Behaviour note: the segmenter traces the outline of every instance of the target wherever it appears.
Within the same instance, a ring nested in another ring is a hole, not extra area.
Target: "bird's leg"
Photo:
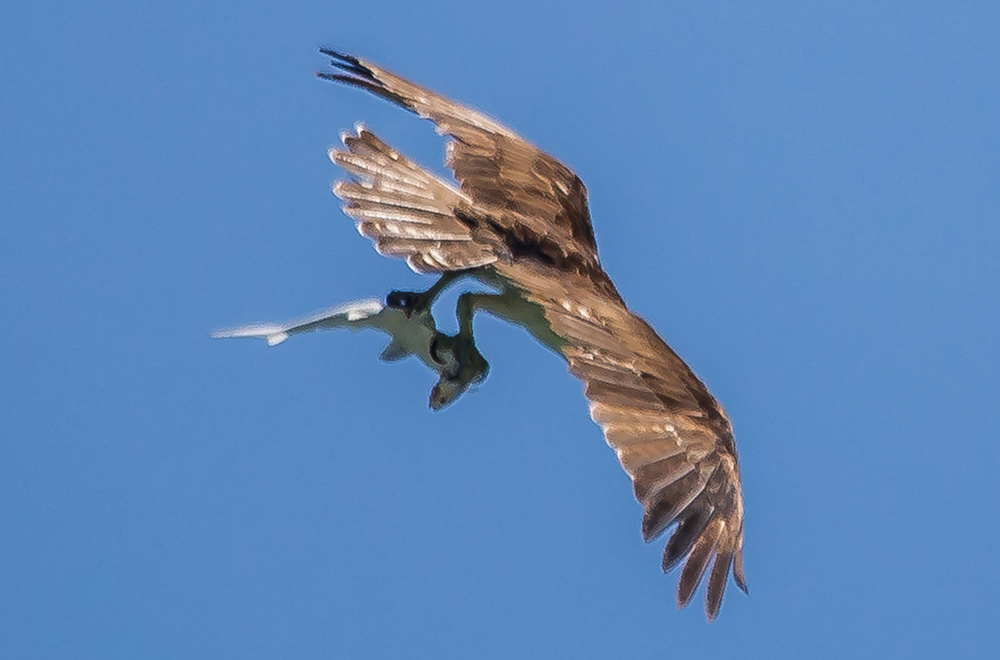
[[[512,299],[512,294],[497,294],[466,292],[459,297],[456,310],[459,327],[458,333],[454,338],[454,351],[457,363],[456,374],[461,381],[479,382],[486,378],[489,368],[488,363],[476,347],[473,326],[473,319],[477,311],[486,311],[501,318],[506,318],[506,311]]]
[[[451,284],[464,275],[464,271],[445,271],[440,277],[430,288],[422,292],[393,290],[386,296],[386,306],[402,310],[408,318],[415,312],[419,314],[429,309],[439,295]]]

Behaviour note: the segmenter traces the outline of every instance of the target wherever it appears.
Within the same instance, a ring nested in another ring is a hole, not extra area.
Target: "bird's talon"
[[[455,353],[457,358],[456,377],[468,384],[473,384],[481,382],[485,379],[489,371],[489,363],[479,351],[471,338],[465,338],[460,334],[456,339]]]
[[[453,337],[438,334],[432,342],[430,348],[431,358],[443,367],[449,362],[448,367],[441,370],[438,382],[432,390],[429,403],[432,410],[439,410],[458,399],[469,387],[483,381],[489,373],[489,364],[475,346],[473,339],[460,334]],[[441,351],[450,349],[451,357],[450,361]]]

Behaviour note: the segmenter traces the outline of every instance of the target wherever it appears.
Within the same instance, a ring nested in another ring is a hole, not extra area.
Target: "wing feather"
[[[523,261],[512,264],[496,263],[492,267],[521,290],[523,296],[537,305],[554,333],[566,341],[560,352],[568,359],[570,371],[583,382],[593,420],[603,428],[607,443],[614,449],[624,470],[632,479],[636,498],[644,508],[642,534],[648,542],[675,525],[664,551],[663,566],[665,572],[684,562],[678,589],[678,604],[687,605],[714,555],[717,559],[713,566],[706,595],[706,612],[710,620],[717,615],[730,571],[738,587],[746,591],[742,557],[743,535],[743,502],[736,451],[729,419],[701,381],[644,321],[629,310],[619,296],[604,293],[604,283],[576,273],[546,271],[546,266]]]
[[[456,211],[468,203],[468,198],[449,184],[411,162],[364,127],[358,127],[356,135],[344,134],[341,139],[348,150],[330,149],[330,158],[355,178],[336,182],[332,191],[344,202],[344,212],[355,220],[359,233],[373,240],[377,251],[383,255],[404,258],[412,269],[421,273],[434,273],[452,270],[463,270],[490,264],[497,259],[496,252],[489,246],[476,241],[469,228],[456,219]]]
[[[642,530],[643,538],[649,541],[656,538],[665,531],[668,526],[681,517],[704,491],[708,479],[702,472],[692,472],[669,486],[661,489],[657,492],[657,497],[647,507],[642,520]]]
[[[482,113],[408,81],[368,61],[329,49],[321,49],[322,53],[330,57],[334,71],[317,73],[321,78],[358,87],[434,122],[439,132],[454,139],[447,144],[446,163],[453,171],[460,184],[461,190],[503,230],[547,238],[544,246],[550,258],[573,263],[587,270],[599,270],[596,243],[590,219],[585,186],[572,170],[525,140],[512,130]],[[359,169],[366,165],[356,164]]]
[[[692,542],[692,547],[679,579],[677,599],[679,606],[683,607],[689,603],[695,591],[703,576],[709,562],[716,550],[716,546],[722,531],[723,523],[717,519],[708,523],[702,531],[696,536],[690,535]]]
[[[716,555],[708,582],[706,594],[706,610],[710,619],[714,619],[720,610],[726,584],[733,560],[733,552],[724,552]]]

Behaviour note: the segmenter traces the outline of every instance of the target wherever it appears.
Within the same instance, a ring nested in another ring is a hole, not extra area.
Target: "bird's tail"
[[[357,125],[355,134],[343,133],[341,137],[347,151],[331,147],[329,154],[331,160],[349,173],[352,179],[335,182],[333,192],[344,201],[344,211],[356,220],[358,232],[374,241],[376,250],[383,255],[402,257],[415,272],[432,273],[473,268],[495,262],[497,257],[492,249],[475,241],[468,227],[457,219],[456,210],[472,204],[456,187],[415,164],[385,143],[362,125]]]

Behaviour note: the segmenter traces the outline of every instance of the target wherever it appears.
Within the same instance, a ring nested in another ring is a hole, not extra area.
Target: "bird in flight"
[[[360,88],[433,122],[441,134],[448,136],[446,162],[457,180],[458,187],[416,165],[364,127],[342,136],[345,150],[331,149],[329,157],[352,177],[334,184],[334,193],[344,201],[344,210],[383,255],[404,258],[414,272],[440,274],[439,280],[425,292],[392,292],[387,305],[410,311],[425,311],[444,288],[460,277],[472,277],[496,289],[498,293],[463,293],[456,304],[460,330],[454,340],[454,367],[442,374],[450,399],[432,398],[431,407],[443,407],[484,376],[488,365],[474,344],[473,315],[480,310],[520,325],[568,362],[570,372],[583,382],[591,413],[633,483],[635,495],[644,508],[642,535],[649,542],[673,525],[662,559],[665,572],[683,562],[677,593],[678,606],[687,605],[707,570],[706,612],[709,619],[717,617],[730,572],[739,588],[747,592],[742,556],[744,509],[737,454],[731,423],[723,409],[693,372],[642,318],[631,312],[599,261],[583,182],[569,168],[486,115],[397,76],[364,59],[323,48],[333,68],[317,74],[320,78]]]
[[[316,74],[322,79],[357,87],[433,122],[439,133],[448,136],[446,161],[458,184],[445,180],[414,163],[363,126],[342,135],[343,147],[330,149],[330,159],[350,175],[332,187],[362,235],[372,240],[380,255],[403,258],[414,272],[440,275],[436,283],[424,292],[393,291],[386,297],[386,308],[423,319],[441,291],[466,276],[486,284],[497,293],[465,292],[457,300],[458,333],[452,337],[430,330],[430,350],[414,350],[441,375],[429,405],[436,410],[455,401],[469,386],[484,380],[489,365],[476,346],[473,330],[474,314],[480,310],[526,328],[538,341],[564,358],[572,374],[583,381],[591,415],[633,483],[635,496],[644,509],[641,532],[647,542],[672,529],[661,560],[665,572],[683,563],[677,591],[678,606],[687,606],[707,571],[706,614],[711,621],[718,615],[730,573],[738,587],[747,593],[742,554],[744,507],[734,435],[727,414],[694,373],[643,319],[631,311],[600,264],[583,182],[569,168],[490,117],[397,76],[362,58],[323,48],[333,68]],[[315,329],[327,321],[308,320],[303,324],[257,329],[257,336],[284,338],[281,333]],[[377,306],[364,313],[377,322],[387,313]],[[447,343],[444,360],[435,343]],[[329,323],[341,324],[342,313]]]

